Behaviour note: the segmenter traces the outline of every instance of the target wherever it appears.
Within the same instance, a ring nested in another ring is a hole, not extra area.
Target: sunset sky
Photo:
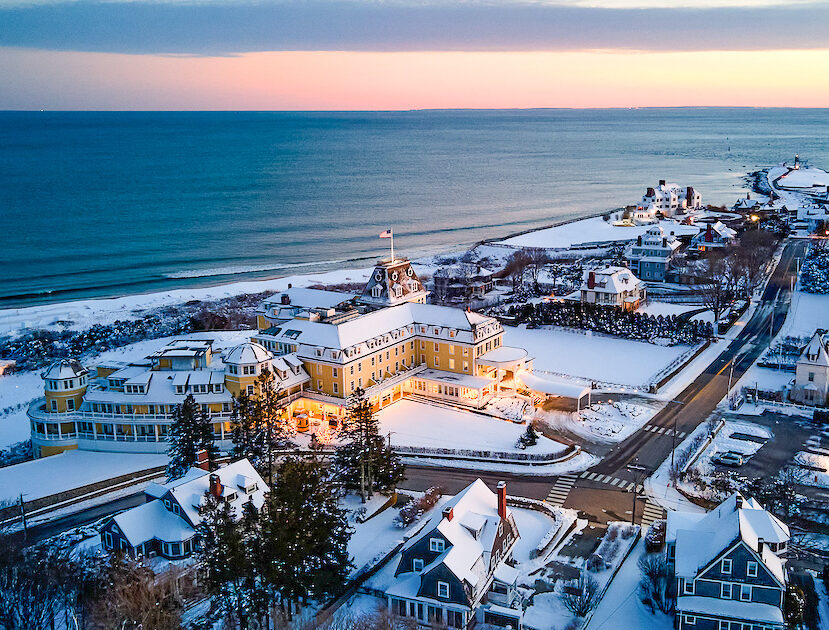
[[[686,105],[829,106],[829,4],[788,0],[541,0],[535,1],[361,0],[0,0],[0,109],[359,109],[679,106]]]

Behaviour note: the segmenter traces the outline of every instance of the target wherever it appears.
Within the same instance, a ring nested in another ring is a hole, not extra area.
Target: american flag
[[[387,229],[379,234],[379,238],[392,238],[392,231],[391,229]]]

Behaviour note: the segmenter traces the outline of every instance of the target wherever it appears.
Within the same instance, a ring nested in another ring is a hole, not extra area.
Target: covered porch
[[[528,357],[528,352],[522,348],[507,346],[501,346],[478,357],[477,364],[478,375],[495,380],[496,392],[505,391],[509,393],[515,393],[518,386],[515,376],[521,371],[532,371],[532,357]]]
[[[551,375],[538,376],[526,370],[521,370],[517,375],[519,382],[544,399],[554,398],[558,409],[580,411],[585,398],[587,398],[587,406],[591,404],[591,388]]]
[[[493,396],[497,390],[495,381],[491,378],[461,374],[433,369],[427,369],[412,377],[410,384],[411,394],[418,394],[429,398],[477,408],[483,407]]]

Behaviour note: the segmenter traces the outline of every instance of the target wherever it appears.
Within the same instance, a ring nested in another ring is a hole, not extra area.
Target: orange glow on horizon
[[[829,50],[646,53],[611,51],[556,52],[262,52],[229,57],[188,57],[86,53],[5,48],[0,53],[6,61],[0,68],[0,79],[5,87],[0,98],[0,108],[9,109],[356,110],[387,110],[444,108],[480,108],[704,106],[764,106],[821,107],[829,105],[829,82],[818,80],[829,72]]]

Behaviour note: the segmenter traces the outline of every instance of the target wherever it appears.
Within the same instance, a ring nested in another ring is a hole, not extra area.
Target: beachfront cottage
[[[389,565],[397,567],[384,592],[388,607],[396,616],[413,618],[420,625],[456,628],[468,628],[476,622],[499,626],[510,626],[517,630],[521,627],[522,612],[516,587],[517,573],[511,565],[512,550],[520,535],[511,511],[507,506],[506,482],[499,482],[496,495],[479,478],[444,504],[441,511],[432,516],[419,533],[410,538]]]
[[[258,511],[264,503],[267,485],[246,458],[229,464],[211,473],[206,468],[207,454],[202,450],[200,464],[203,468],[193,467],[183,478],[164,484],[150,483],[144,491],[146,503],[125,511],[109,519],[101,529],[102,547],[109,551],[121,551],[133,557],[144,556],[153,557],[157,555],[170,559],[178,559],[190,556],[198,547],[197,528],[202,521],[199,510],[209,494],[233,507],[235,519],[240,519],[247,503]]]
[[[646,298],[646,291],[645,284],[634,275],[629,268],[611,266],[603,269],[586,271],[579,293],[581,303],[614,306],[630,311],[635,311]]]
[[[819,406],[826,406],[829,401],[829,346],[821,333],[816,331],[796,362],[795,381],[791,393],[791,397],[793,401],[801,404]]]
[[[645,233],[637,238],[636,242],[627,248],[625,255],[629,268],[637,277],[647,281],[664,281],[672,259],[681,246],[680,240],[672,232],[667,235],[661,226],[656,225],[647,229]]]
[[[790,536],[788,527],[754,500],[735,493],[709,513],[668,512],[666,543],[667,562],[673,574],[676,597],[676,629],[681,630],[724,630],[745,629],[782,630],[785,626],[782,612],[787,581],[785,553]]]
[[[701,209],[701,195],[692,187],[682,188],[674,183],[666,184],[666,180],[659,180],[657,187],[648,187],[639,205],[646,209],[653,207],[653,212],[659,212],[666,217],[688,210]]]
[[[692,239],[690,248],[702,252],[725,247],[736,242],[736,231],[726,226],[720,221],[707,224],[706,228]]]

